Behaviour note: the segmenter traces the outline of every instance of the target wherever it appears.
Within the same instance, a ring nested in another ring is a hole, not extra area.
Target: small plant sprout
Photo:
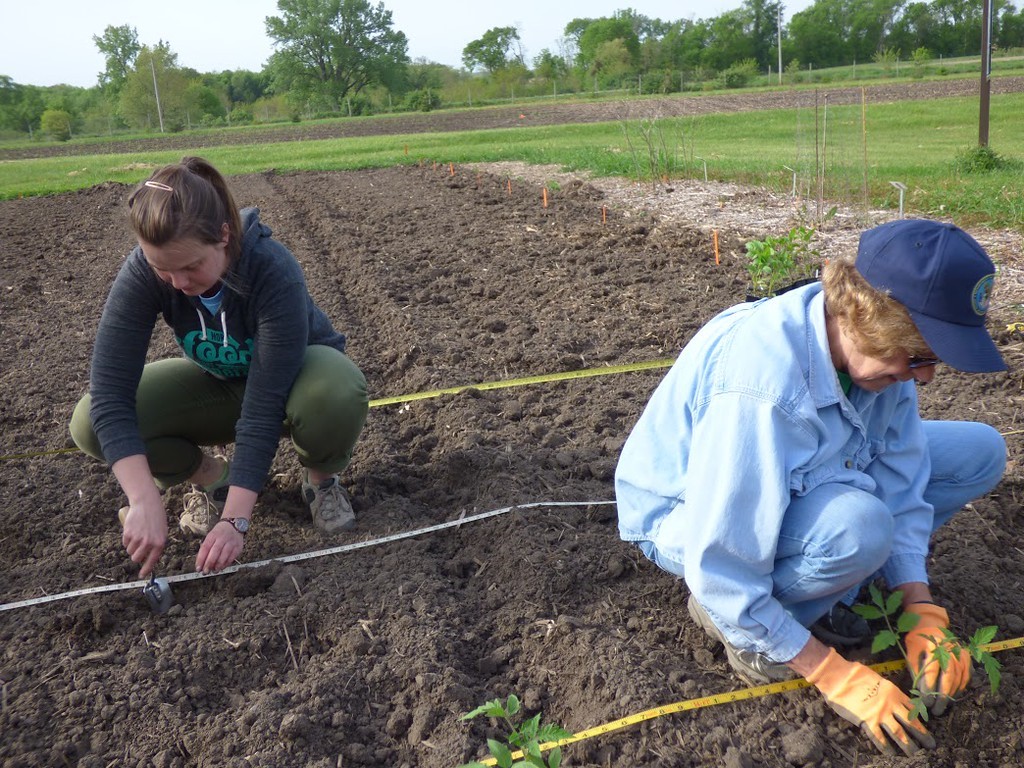
[[[483,716],[503,721],[508,732],[504,742],[494,739],[487,740],[489,750],[498,768],[558,768],[561,763],[561,750],[557,747],[551,748],[546,762],[540,748],[541,744],[571,738],[572,734],[560,726],[552,724],[541,725],[541,713],[521,721],[517,728],[515,720],[520,711],[520,700],[514,695],[509,695],[505,702],[500,699],[491,700],[463,716],[464,721]],[[487,768],[487,763],[471,762],[458,768]]]
[[[755,293],[762,296],[771,296],[781,287],[797,278],[813,275],[817,266],[818,250],[810,248],[810,242],[814,234],[814,229],[804,226],[791,228],[786,235],[747,242],[746,247],[748,259],[747,270],[752,282]]]
[[[886,598],[873,583],[869,589],[872,605],[854,605],[853,610],[866,620],[884,619],[886,627],[878,632],[873,639],[871,653],[876,654],[895,646],[904,658],[910,660],[901,639],[918,624],[920,617],[912,613],[901,611],[903,593],[896,590]],[[947,668],[951,659],[949,645],[959,646],[967,651],[973,660],[982,666],[988,678],[992,693],[997,692],[1001,679],[1001,663],[983,647],[994,639],[998,628],[994,626],[986,626],[977,630],[966,643],[961,641],[947,628],[941,629],[943,643],[937,643],[932,655],[942,671]],[[913,677],[910,692],[912,707],[910,714],[911,719],[918,718],[928,720],[928,711],[919,687],[922,671]]]

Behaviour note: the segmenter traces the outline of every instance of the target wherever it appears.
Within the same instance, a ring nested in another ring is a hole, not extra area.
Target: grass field
[[[343,170],[433,161],[460,163],[511,160],[557,165],[567,169],[639,179],[690,178],[736,181],[787,191],[795,182],[804,194],[864,204],[893,206],[897,193],[892,181],[906,185],[906,211],[922,215],[950,216],[964,223],[1017,228],[1024,226],[1021,180],[1024,134],[1018,129],[1024,110],[1024,94],[1006,94],[991,98],[989,144],[998,166],[971,170],[963,161],[978,144],[978,98],[953,98],[878,104],[759,111],[686,117],[445,133],[402,134],[368,137],[213,146],[189,152],[204,155],[229,175],[273,170]],[[0,198],[10,198],[64,192],[108,181],[134,183],[146,177],[152,168],[181,158],[181,149],[127,154],[101,154],[0,161]],[[246,142],[246,131],[237,131],[238,141]]]

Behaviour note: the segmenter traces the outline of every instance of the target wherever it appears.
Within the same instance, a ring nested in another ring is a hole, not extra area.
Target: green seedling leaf
[[[899,640],[899,636],[890,630],[882,630],[874,638],[872,644],[871,653],[876,654],[898,644]]]
[[[559,768],[561,763],[562,755],[560,748],[556,747],[550,751],[549,755],[548,764],[549,768]]]
[[[524,721],[520,727],[520,732],[525,742],[533,741],[537,739],[538,732],[540,725],[541,712]]]
[[[905,634],[913,629],[919,624],[921,617],[916,614],[903,612],[899,617],[897,621],[897,629],[900,634]]]
[[[556,748],[551,752],[551,763],[545,763],[539,740],[554,741],[570,737],[571,733],[557,725],[551,724],[541,725],[541,712],[524,720],[517,727],[514,716],[520,712],[520,700],[514,695],[509,695],[503,704],[500,699],[489,701],[461,718],[465,720],[482,715],[493,717],[502,721],[507,728],[507,734],[504,742],[491,738],[487,739],[488,747],[498,768],[558,768],[561,761],[561,751]],[[474,762],[458,768],[477,768],[484,763]],[[522,759],[516,761],[513,752],[519,750]]]
[[[542,753],[539,748],[539,744],[535,741],[531,741],[526,743],[523,750],[525,756],[532,758],[542,759]]]
[[[881,592],[877,586],[872,582],[869,586],[869,594],[873,604],[881,609],[885,609],[885,601]]]
[[[500,699],[494,699],[476,708],[467,714],[462,716],[461,720],[467,720],[475,718],[481,715],[485,715],[489,717],[502,717],[507,715]]]
[[[494,739],[488,739],[487,742],[489,750],[494,758],[499,768],[512,768],[513,760],[511,751],[502,743]]]
[[[859,604],[852,605],[852,610],[861,617],[867,620],[875,620],[883,618],[885,614],[878,608],[874,606]]]
[[[549,723],[541,727],[537,735],[538,741],[543,743],[565,739],[573,737],[573,733],[565,729],[558,725]]]
[[[911,704],[911,708],[909,712],[909,718],[911,721],[918,719],[927,722],[929,717],[929,713],[922,698],[917,690],[912,690]]]
[[[510,694],[507,699],[505,709],[505,713],[509,716],[513,716],[519,712],[520,708],[520,702],[517,696]]]
[[[1001,663],[992,655],[984,651],[984,657],[980,660],[989,679],[991,691],[994,695],[999,687],[1001,680]]]
[[[938,662],[940,669],[944,671],[947,669],[951,659],[951,655],[948,649],[943,645],[936,645],[932,652],[933,658]]]
[[[886,615],[894,615],[900,608],[902,604],[902,592],[896,591],[889,595],[885,604],[885,611]]]
[[[986,626],[977,630],[970,640],[970,645],[975,646],[980,646],[992,642],[998,630],[996,626]]]

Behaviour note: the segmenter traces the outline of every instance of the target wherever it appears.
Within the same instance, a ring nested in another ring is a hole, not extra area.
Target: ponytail
[[[184,157],[180,163],[169,165],[157,170],[135,190],[129,199],[129,216],[133,230],[139,239],[160,246],[179,239],[193,239],[206,244],[218,243],[222,240],[224,224],[228,225],[227,255],[233,263],[241,253],[241,224],[238,208],[223,176],[207,160],[197,157]]]

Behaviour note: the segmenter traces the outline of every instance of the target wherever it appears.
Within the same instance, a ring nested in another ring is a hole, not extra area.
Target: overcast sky
[[[163,39],[178,56],[178,63],[204,73],[230,69],[261,70],[273,49],[265,31],[264,18],[279,14],[275,0],[39,0],[0,0],[0,72],[18,83],[45,86],[63,83],[84,87],[94,86],[105,64],[92,39],[110,25],[135,27],[141,44],[152,45]],[[666,20],[709,18],[742,6],[743,0],[518,0],[506,3],[483,0],[382,0],[392,14],[394,26],[408,37],[410,59],[422,58],[459,68],[464,46],[493,27],[517,26],[528,63],[544,49],[559,53],[558,42],[567,23],[573,19],[611,16],[615,11],[631,7],[649,17]],[[811,5],[812,0],[784,1],[784,18]]]

